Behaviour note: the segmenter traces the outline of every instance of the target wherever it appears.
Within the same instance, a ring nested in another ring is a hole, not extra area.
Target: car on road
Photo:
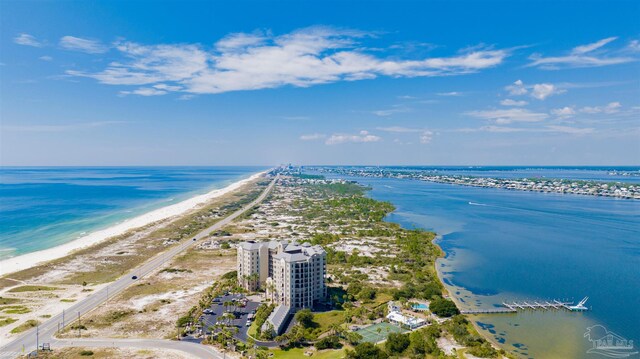
[[[133,280],[135,280],[139,278],[135,275],[134,275],[130,278]]]
[[[246,323],[246,326],[249,327],[251,326],[251,321],[248,320]]]

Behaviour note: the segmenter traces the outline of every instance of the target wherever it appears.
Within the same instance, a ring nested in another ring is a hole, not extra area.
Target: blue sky
[[[638,165],[640,156],[640,3],[636,1],[543,1],[404,2],[400,1],[308,2],[123,2],[52,2],[0,1],[0,163],[6,165],[268,165],[288,162],[306,164],[517,165]]]

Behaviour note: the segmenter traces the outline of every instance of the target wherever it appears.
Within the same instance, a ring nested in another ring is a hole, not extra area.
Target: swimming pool
[[[416,310],[425,311],[429,309],[429,306],[427,304],[419,303],[418,304],[414,304],[413,307]]]

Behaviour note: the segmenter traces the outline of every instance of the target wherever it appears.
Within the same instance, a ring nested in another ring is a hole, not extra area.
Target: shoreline
[[[513,354],[512,352],[505,347],[501,346],[493,337],[489,335],[483,330],[479,326],[476,321],[471,318],[472,316],[477,317],[477,315],[471,314],[461,314],[469,321],[477,333],[486,340],[497,350],[504,350],[506,353]],[[449,289],[442,278],[442,274],[438,268],[439,268],[437,260],[445,257],[446,253],[434,240],[433,243],[439,248],[443,255],[439,257],[434,264],[435,270],[437,274],[438,279],[446,292],[449,299],[454,302],[456,306],[459,310],[463,307],[461,303],[455,295],[452,295]]]
[[[212,199],[219,197],[235,190],[247,183],[264,175],[268,171],[261,171],[222,188],[212,190],[206,193],[189,198],[177,203],[162,207],[123,221],[104,229],[98,230],[58,246],[20,255],[15,257],[0,260],[0,277],[39,265],[45,262],[63,257],[73,252],[99,243],[110,238],[123,234],[130,230],[144,226],[148,224],[183,214]]]

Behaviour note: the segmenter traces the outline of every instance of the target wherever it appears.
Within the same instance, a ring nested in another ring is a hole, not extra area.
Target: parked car
[[[135,275],[130,278],[133,280],[135,280],[139,278]]]
[[[247,321],[246,324],[247,327],[251,326],[251,321]]]

